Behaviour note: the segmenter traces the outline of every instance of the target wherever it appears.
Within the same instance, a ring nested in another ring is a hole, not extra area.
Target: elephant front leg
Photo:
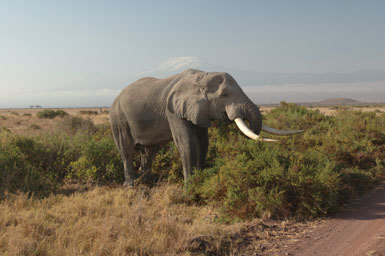
[[[208,128],[199,128],[198,131],[199,149],[199,157],[198,168],[202,170],[204,169],[205,165],[206,158],[208,150],[209,143],[208,136]]]
[[[199,168],[200,162],[200,144],[198,136],[198,131],[199,127],[186,120],[175,117],[170,117],[170,126],[172,133],[174,141],[179,151],[182,162],[183,167],[184,181],[186,187],[189,177],[192,175],[194,168]]]

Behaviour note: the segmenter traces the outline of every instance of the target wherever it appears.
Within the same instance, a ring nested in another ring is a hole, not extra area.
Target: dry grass
[[[73,194],[69,196],[59,195],[52,195],[42,200],[30,199],[24,194],[12,195],[0,204],[0,254],[5,255],[173,255],[177,254],[189,255],[186,249],[189,240],[202,235],[220,238],[226,226],[214,222],[215,212],[209,207],[197,207],[184,203],[183,194],[180,187],[176,185],[163,185],[152,189],[144,187],[137,189],[109,188],[96,187],[87,192]]]
[[[20,134],[37,135],[43,132],[52,131],[59,129],[58,125],[58,121],[59,117],[52,119],[45,119],[37,118],[36,114],[43,109],[0,109],[0,129],[4,127],[10,130],[15,133]],[[109,118],[107,112],[100,113],[100,108],[83,108],[79,109],[73,108],[68,109],[61,109],[69,114],[75,116],[79,116],[83,118],[91,119],[95,125],[106,123],[108,123]],[[96,111],[98,115],[86,113],[94,113]],[[35,129],[38,125],[39,129]]]
[[[154,188],[142,187],[132,189],[100,187],[94,187],[86,191],[79,191],[67,196],[63,194],[53,195],[43,199],[28,198],[26,194],[9,194],[7,199],[0,202],[0,255],[186,255],[276,255],[286,243],[290,243],[303,233],[310,229],[319,222],[263,221],[259,219],[235,224],[222,224],[217,221],[218,213],[211,207],[188,204],[184,198],[181,186],[173,184],[164,184]]]

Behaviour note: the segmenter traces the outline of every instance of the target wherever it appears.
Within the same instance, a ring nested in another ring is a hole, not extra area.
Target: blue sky
[[[173,57],[184,56],[198,56],[210,64],[262,72],[316,73],[329,72],[353,72],[359,70],[385,70],[385,1],[220,1],[214,0],[176,1],[33,1],[0,1],[0,107],[19,107],[32,104],[49,105],[80,105],[67,99],[67,103],[60,102],[58,94],[84,93],[84,98],[80,101],[89,106],[99,99],[102,104],[109,104],[113,96],[137,75],[153,68]],[[96,99],[88,99],[86,94],[93,95],[93,90],[99,90]],[[109,97],[103,100],[103,90]]]

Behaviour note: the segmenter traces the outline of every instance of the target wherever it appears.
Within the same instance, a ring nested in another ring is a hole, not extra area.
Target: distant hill
[[[314,103],[314,104],[321,105],[360,105],[365,103],[349,98],[329,98],[324,100],[323,100],[319,102]]]
[[[328,98],[321,101],[309,102],[296,102],[294,103],[298,105],[309,106],[336,106],[340,105],[347,106],[359,106],[371,104],[372,105],[380,104],[384,104],[385,103],[375,102],[369,102],[371,103],[358,101],[357,100],[349,98],[345,98],[339,97],[341,98]],[[262,104],[260,105],[271,106],[278,106],[279,104],[275,103],[277,104]]]

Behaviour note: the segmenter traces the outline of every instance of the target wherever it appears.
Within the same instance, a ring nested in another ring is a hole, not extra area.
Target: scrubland
[[[248,140],[241,135],[235,126],[216,123],[209,129],[210,141],[206,170],[197,171],[184,192],[179,156],[173,142],[164,146],[155,160],[149,179],[140,183],[133,189],[122,188],[123,178],[123,167],[111,135],[107,114],[68,112],[52,119],[38,118],[38,111],[0,111],[0,253],[7,255],[189,255],[199,254],[226,255],[238,254],[253,245],[254,252],[266,252],[265,240],[277,236],[272,233],[293,228],[298,231],[297,221],[313,219],[333,213],[385,179],[385,114],[380,111],[364,111],[345,108],[333,109],[334,113],[326,115],[317,110],[284,103],[278,107],[265,111],[264,122],[273,127],[289,129],[305,129],[305,134],[279,138],[279,143],[264,143]],[[253,236],[249,235],[251,221],[256,228]],[[278,225],[264,224],[267,219],[274,219]]]

